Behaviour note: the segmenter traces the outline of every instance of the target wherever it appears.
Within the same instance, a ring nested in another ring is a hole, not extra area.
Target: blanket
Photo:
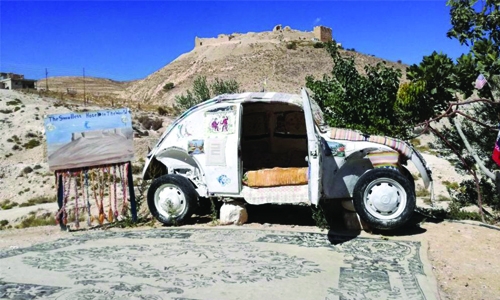
[[[276,186],[299,185],[308,184],[308,167],[300,168],[282,168],[276,167],[271,169],[264,169],[253,171],[249,171],[244,174],[243,179],[244,184],[250,187],[269,187]]]

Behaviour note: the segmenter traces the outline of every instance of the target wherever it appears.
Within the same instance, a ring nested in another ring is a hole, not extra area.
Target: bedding
[[[247,171],[243,176],[242,180],[244,184],[250,187],[271,187],[278,186],[299,185],[303,185],[308,183],[308,167],[298,168],[293,167],[291,168],[282,168],[276,167],[269,169],[264,169],[253,171]]]

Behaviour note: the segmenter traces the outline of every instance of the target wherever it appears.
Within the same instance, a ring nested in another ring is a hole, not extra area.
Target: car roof
[[[282,102],[297,105],[302,107],[302,97],[298,94],[284,93],[276,92],[245,92],[247,93],[226,94],[220,95],[214,98],[217,102],[227,101],[248,102]]]

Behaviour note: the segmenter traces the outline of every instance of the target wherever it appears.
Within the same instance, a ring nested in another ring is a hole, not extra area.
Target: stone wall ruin
[[[332,41],[332,29],[324,26],[316,26],[315,28],[314,26],[313,33],[315,38],[322,42],[327,42]]]

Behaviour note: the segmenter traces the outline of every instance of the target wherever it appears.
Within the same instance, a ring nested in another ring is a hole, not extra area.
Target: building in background
[[[0,75],[0,89],[12,89],[10,90],[17,89],[34,89],[36,80],[29,79],[25,79],[23,74],[5,73],[1,72]]]

